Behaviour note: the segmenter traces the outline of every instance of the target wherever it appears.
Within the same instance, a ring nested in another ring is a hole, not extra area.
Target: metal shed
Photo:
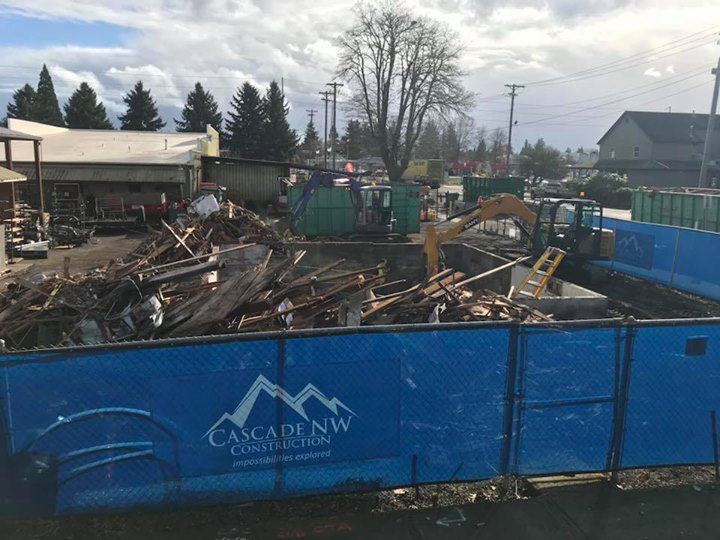
[[[204,182],[214,182],[227,188],[227,195],[229,199],[237,202],[242,201],[259,207],[276,202],[281,190],[281,178],[289,178],[291,164],[289,163],[237,158],[202,157],[202,177]]]

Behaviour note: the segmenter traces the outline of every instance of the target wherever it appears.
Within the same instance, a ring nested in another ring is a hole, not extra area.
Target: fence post
[[[514,410],[518,352],[519,325],[515,324],[509,327],[508,346],[506,369],[506,383],[503,406],[503,434],[500,459],[499,470],[501,476],[506,476],[509,469],[512,443]]]
[[[637,329],[631,320],[625,327],[623,355],[621,366],[620,381],[620,387],[617,406],[617,411],[613,420],[613,437],[610,464],[610,470],[614,478],[622,463],[622,454],[625,432],[625,426],[631,374],[632,359],[634,344],[634,340]]]
[[[675,234],[676,232],[676,237],[675,242],[673,260],[669,280],[669,285],[673,285],[674,276],[676,271],[676,267],[679,248],[680,236],[680,229],[676,229]]]
[[[276,341],[277,345],[276,383],[280,388],[285,388],[285,379],[286,341],[282,338]],[[283,486],[283,450],[281,444],[277,450],[275,466],[274,470],[275,474],[274,483],[274,492],[277,497],[281,494]],[[282,433],[281,425],[283,424],[284,416],[284,412],[283,401],[280,399],[276,399],[276,430],[278,434]]]

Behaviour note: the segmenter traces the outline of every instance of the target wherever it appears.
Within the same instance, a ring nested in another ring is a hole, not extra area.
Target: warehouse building
[[[201,156],[219,156],[219,135],[211,126],[206,133],[172,133],[100,130],[70,129],[16,119],[8,119],[9,129],[42,138],[41,149],[42,169],[46,206],[52,212],[53,195],[59,193],[78,193],[91,207],[99,200],[123,198],[126,203],[151,204],[163,193],[170,202],[193,194],[202,178]],[[20,195],[29,201],[39,197],[31,190],[37,187],[32,146],[13,143],[12,151],[15,169],[28,177],[27,190]]]

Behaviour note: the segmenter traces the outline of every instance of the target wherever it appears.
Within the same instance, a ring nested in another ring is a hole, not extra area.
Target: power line
[[[710,85],[712,81],[705,81],[699,84],[693,85],[676,92],[658,97],[639,103],[633,104],[633,107],[640,107],[658,102],[678,95],[683,94],[702,87],[706,87]],[[518,124],[518,126],[530,125],[553,126],[574,126],[578,127],[591,126],[594,124],[588,124],[584,122],[549,122],[546,120],[551,120],[558,117],[551,117],[531,122]],[[613,110],[608,112],[591,117],[584,117],[587,119],[599,119],[614,115],[618,115],[623,109],[614,108]],[[600,127],[599,123],[594,125]]]
[[[573,105],[580,105],[584,103],[593,103],[602,100],[613,98],[617,96],[645,88],[661,85],[671,80],[680,78],[686,75],[705,73],[708,68],[707,64],[692,69],[671,75],[665,78],[615,92],[594,97],[557,104],[548,104],[536,105],[523,103],[524,107],[560,108],[584,108],[582,107],[570,107]]]
[[[533,88],[554,85],[571,83],[604,76],[623,71],[659,60],[685,52],[697,49],[714,43],[714,39],[704,43],[665,55],[658,56],[635,63],[619,67],[615,69],[609,70],[602,72],[591,73],[585,76],[577,77],[566,80],[559,81],[542,84],[537,84],[532,86]]]
[[[552,116],[547,118],[550,119],[560,118],[570,116],[578,113],[605,107],[605,106],[631,99],[638,96],[647,94],[678,83],[697,77],[702,74],[689,76],[674,82],[668,83],[662,86],[641,92],[594,106],[584,108],[574,112],[570,112]],[[540,119],[535,121],[525,122],[521,125],[529,125],[539,123]]]
[[[650,49],[610,62],[593,67],[581,70],[568,74],[550,78],[526,83],[527,86],[536,86],[543,85],[557,81],[591,73],[597,71],[602,71],[646,56],[658,52],[668,52],[661,49],[671,50],[671,49],[684,46],[690,43],[710,38],[716,34],[716,32],[707,34],[709,30],[717,29],[716,25],[701,31],[689,34],[681,38],[666,43],[657,47]],[[705,35],[693,39],[689,39],[701,34]]]

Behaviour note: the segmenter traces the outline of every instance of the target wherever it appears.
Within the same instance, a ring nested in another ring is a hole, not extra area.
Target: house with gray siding
[[[600,149],[599,158],[594,167],[597,170],[627,174],[629,186],[664,187],[697,186],[699,177],[708,119],[708,115],[689,113],[646,112],[642,111],[625,111],[598,142]],[[716,133],[710,159],[720,159],[720,125],[715,125]],[[720,171],[716,165],[710,171],[710,178],[717,178]]]

